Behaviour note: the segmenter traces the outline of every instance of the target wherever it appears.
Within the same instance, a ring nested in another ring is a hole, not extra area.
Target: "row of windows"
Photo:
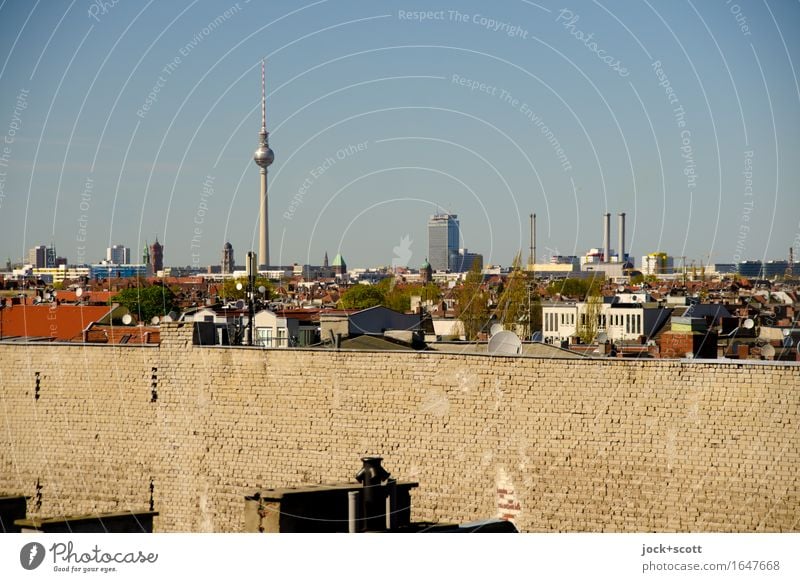
[[[599,328],[604,329],[609,325],[621,327],[624,325],[626,334],[643,334],[642,321],[642,314],[612,314],[608,317],[604,314],[597,315],[597,324]],[[544,314],[544,320],[543,324],[545,332],[558,331],[560,325],[575,326],[575,314],[562,312],[558,313],[550,312]],[[580,314],[580,322],[581,326],[585,326],[587,322],[587,317],[585,313]]]
[[[544,319],[544,331],[557,331],[560,323],[560,325],[566,325],[575,326],[575,313],[566,313],[562,312],[560,313],[546,313]]]
[[[286,328],[277,328],[277,337],[273,337],[273,330],[270,328],[264,328],[258,327],[256,330],[255,344],[264,347],[287,347],[288,343],[287,332]]]

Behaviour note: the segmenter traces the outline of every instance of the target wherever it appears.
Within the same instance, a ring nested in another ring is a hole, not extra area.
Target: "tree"
[[[547,288],[547,293],[551,296],[557,294],[565,296],[575,297],[580,299],[584,298],[587,294],[591,285],[591,282],[585,279],[580,279],[568,278],[561,281],[553,281]]]
[[[137,317],[139,321],[147,323],[155,316],[161,317],[176,309],[174,293],[167,287],[160,285],[143,286],[124,289],[111,298],[110,302],[115,302],[127,308],[130,313]]]
[[[459,319],[462,323],[466,339],[471,342],[476,339],[478,334],[486,325],[488,318],[487,296],[482,287],[483,277],[478,262],[473,262],[472,268],[466,276],[464,281],[455,293],[459,308]]]
[[[419,296],[422,302],[430,301],[436,303],[442,298],[442,292],[438,285],[432,282],[425,285],[415,285],[408,287],[409,296]]]
[[[221,293],[223,300],[235,300],[245,299],[247,295],[247,278],[233,279],[231,278],[224,281]],[[264,298],[268,300],[273,296],[273,285],[267,278],[261,277],[256,277],[255,284],[256,298],[262,297],[258,292],[259,287],[264,286],[266,290]],[[237,283],[241,283],[242,289],[237,289]]]
[[[521,254],[517,253],[512,263],[512,267],[497,303],[495,314],[498,320],[506,330],[514,331],[524,339],[530,338],[529,306],[530,306],[528,294],[529,290],[526,274],[521,270]]]
[[[418,296],[424,301],[437,301],[441,295],[440,289],[434,284],[430,283],[424,286],[420,285],[397,284],[395,277],[382,280],[376,287],[380,290],[384,292],[384,298],[383,305],[391,309],[401,312],[406,312],[410,310],[412,296]]]
[[[591,344],[597,336],[599,324],[599,319],[602,309],[603,299],[599,285],[592,285],[586,298],[584,305],[584,311],[580,316],[580,320],[578,325],[576,331],[581,340],[585,344]]]
[[[341,297],[340,303],[344,309],[365,309],[383,304],[385,299],[384,293],[375,286],[360,284],[351,286]]]
[[[407,286],[398,284],[396,277],[392,276],[382,280],[376,285],[376,289],[382,293],[383,297],[381,304],[391,309],[401,312],[407,312],[410,308],[410,294]]]

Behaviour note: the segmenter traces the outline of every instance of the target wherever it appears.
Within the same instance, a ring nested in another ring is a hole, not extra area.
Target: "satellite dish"
[[[83,289],[79,287],[75,290],[76,297],[81,297],[83,294]]]
[[[493,335],[489,341],[487,349],[489,354],[500,355],[519,355],[521,352],[521,342],[518,336],[511,331],[503,330]]]
[[[266,291],[266,287],[262,285],[258,288],[259,293],[264,294]]]
[[[133,319],[131,315],[130,314],[126,314],[122,317],[122,321],[124,325],[129,325],[132,323]]]
[[[635,302],[638,300],[638,296],[636,295],[632,295],[631,299],[634,303]]]
[[[768,344],[761,348],[761,352],[762,356],[767,357],[774,357],[776,352],[775,349],[772,345]]]
[[[782,333],[785,338],[786,337],[790,335],[790,329],[786,328],[782,330]]]
[[[743,327],[747,329],[753,329],[755,324],[754,325],[754,321],[750,318],[748,318],[743,322]]]
[[[235,305],[237,309],[244,309],[245,304],[243,300],[238,300]]]
[[[172,317],[168,314],[163,317],[162,320],[163,323],[168,323],[173,321]]]
[[[49,300],[51,298],[51,294],[49,292],[45,292],[43,295],[43,299],[45,300]]]
[[[38,297],[35,297],[33,300],[33,304],[39,304],[41,301],[42,300]]]
[[[170,311],[168,315],[172,321],[174,321],[178,319],[179,315],[176,311],[172,310],[173,311]]]
[[[491,326],[490,331],[490,336],[493,336],[500,332],[504,329],[502,324],[496,323]]]
[[[785,336],[783,340],[783,347],[787,348],[791,348],[794,344],[794,339],[790,336]]]
[[[531,340],[532,342],[536,342],[541,343],[544,341],[544,337],[542,332],[540,331],[534,331],[532,335]]]
[[[160,319],[158,316],[154,316],[151,320],[151,324],[154,325],[158,325],[160,321]]]
[[[602,332],[596,336],[596,341],[598,344],[605,343],[608,339],[608,335],[606,332]]]
[[[52,293],[52,297],[55,298],[57,297],[57,291],[53,291]]]
[[[241,282],[238,282],[236,285],[236,289],[240,291],[243,289],[243,286]]]

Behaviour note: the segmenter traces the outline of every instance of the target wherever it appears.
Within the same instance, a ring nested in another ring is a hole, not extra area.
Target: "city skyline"
[[[744,3],[748,30],[727,6],[644,5],[613,12],[597,4],[579,3],[569,10],[514,2],[490,8],[476,3],[422,13],[423,5],[379,7],[359,2],[298,6],[282,1],[263,12],[244,1],[225,8],[212,5],[159,6],[147,11],[120,3],[93,17],[80,10],[51,14],[13,2],[2,8],[5,92],[0,97],[0,186],[0,253],[17,262],[35,245],[53,243],[73,264],[90,263],[117,241],[137,250],[157,231],[168,250],[167,265],[216,265],[224,242],[243,252],[259,247],[251,137],[262,105],[254,85],[263,56],[269,61],[270,81],[267,95],[272,139],[282,153],[270,176],[272,264],[317,263],[325,250],[346,255],[353,266],[389,265],[398,240],[409,239],[409,266],[419,266],[427,255],[424,217],[443,208],[462,217],[462,246],[484,254],[485,264],[509,264],[516,253],[528,249],[528,214],[537,213],[538,260],[554,255],[579,255],[602,244],[596,218],[607,212],[628,212],[627,249],[634,258],[656,251],[716,263],[787,258],[788,247],[800,245],[800,201],[797,159],[800,94],[793,65],[800,53],[797,39],[779,24],[798,20],[797,5],[760,7]],[[600,48],[619,62],[610,64],[598,58]]]

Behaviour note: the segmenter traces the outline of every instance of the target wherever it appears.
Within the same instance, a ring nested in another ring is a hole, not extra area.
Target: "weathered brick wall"
[[[664,361],[616,361],[551,360],[428,353],[382,353],[193,348],[188,327],[165,329],[160,348],[0,344],[0,491],[31,495],[30,507],[46,515],[147,508],[153,478],[158,531],[241,531],[245,495],[259,488],[352,479],[363,454],[381,454],[393,476],[421,482],[413,497],[415,519],[465,521],[501,514],[511,516],[526,531],[799,531],[800,521],[800,366]],[[150,402],[155,367],[158,400]],[[40,372],[40,399],[35,399],[35,372]]]

